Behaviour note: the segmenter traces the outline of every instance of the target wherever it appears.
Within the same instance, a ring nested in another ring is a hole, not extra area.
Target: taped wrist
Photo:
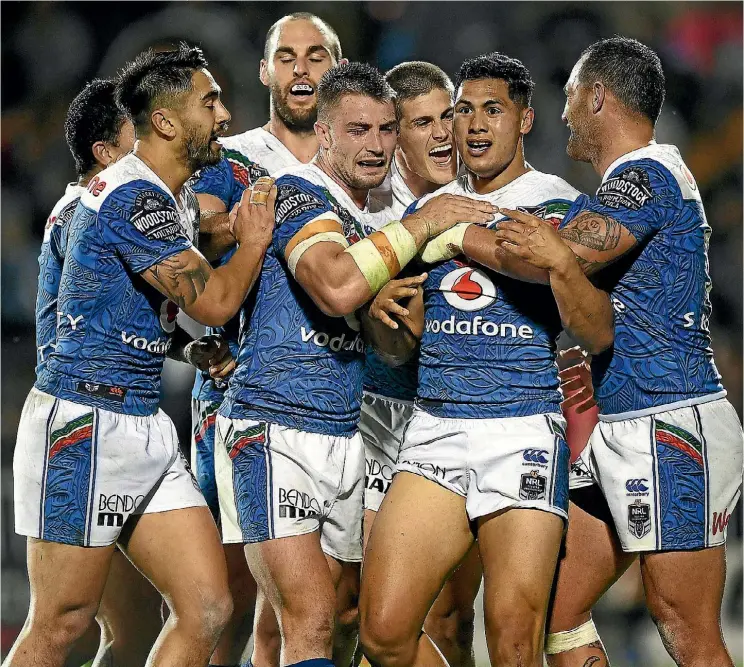
[[[592,618],[589,621],[571,630],[549,634],[546,636],[545,649],[546,654],[551,655],[564,652],[584,646],[600,640]]]
[[[451,259],[455,257],[463,252],[462,248],[465,234],[467,229],[472,223],[462,222],[452,227],[430,240],[423,246],[420,255],[422,260],[426,263],[434,263]]]
[[[400,222],[393,222],[359,242],[346,249],[345,252],[350,254],[365,278],[374,295],[416,255],[417,249],[414,237]]]

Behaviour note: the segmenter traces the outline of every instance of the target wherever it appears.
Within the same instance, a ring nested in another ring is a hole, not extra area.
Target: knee
[[[43,638],[44,643],[50,646],[57,647],[61,650],[72,645],[88,631],[94,621],[98,609],[97,605],[89,605],[83,604],[64,608],[52,613],[48,610],[44,610],[40,613],[32,613],[29,619],[28,632]]]
[[[232,597],[229,591],[225,588],[224,590],[203,591],[197,596],[189,596],[187,602],[177,603],[173,605],[172,611],[177,624],[188,624],[190,632],[196,633],[200,637],[218,638],[231,619],[234,607]]]
[[[372,665],[383,667],[401,667],[413,664],[415,659],[418,636],[408,635],[405,631],[400,621],[383,612],[369,615],[362,614],[360,618],[359,638],[364,654]]]
[[[486,614],[486,632],[488,637],[489,651],[497,664],[506,664],[525,665],[538,664],[543,650],[541,639],[544,628],[544,616],[525,601],[507,603],[503,601],[497,608],[489,610]]]

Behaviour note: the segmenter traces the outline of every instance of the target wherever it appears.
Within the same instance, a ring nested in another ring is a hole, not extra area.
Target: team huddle
[[[616,36],[586,47],[565,85],[569,157],[590,163],[602,181],[593,197],[528,164],[525,146],[535,118],[531,74],[519,60],[494,52],[464,61],[453,81],[433,63],[405,62],[383,74],[370,65],[346,61],[334,29],[314,15],[301,12],[281,18],[267,33],[259,77],[272,94],[269,122],[243,134],[225,137],[230,117],[201,49],[148,50],[124,66],[116,79],[91,81],[71,104],[64,131],[78,171],[48,219],[39,262],[36,382],[23,407],[14,459],[16,532],[27,537],[32,607],[5,664],[15,667],[62,666],[97,619],[101,641],[93,665],[305,667],[473,667],[474,605],[482,584],[490,665],[518,667],[602,667],[611,664],[591,618],[592,607],[638,556],[649,610],[670,655],[679,667],[734,667],[719,630],[728,519],[740,497],[743,448],[742,427],[721,383],[711,350],[707,223],[697,185],[676,147],[653,140],[666,86],[659,56],[636,40]],[[169,417],[158,408],[165,356],[197,367],[191,407],[193,432],[190,467]],[[208,328],[196,341],[176,322],[179,310]],[[558,354],[556,340],[563,331],[576,347]]]

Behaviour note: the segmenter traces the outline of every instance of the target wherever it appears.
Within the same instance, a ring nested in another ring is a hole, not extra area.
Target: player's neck
[[[350,197],[358,208],[363,210],[366,207],[369,193],[369,189],[359,189],[351,188],[334,170],[327,160],[325,155],[321,150],[315,162],[316,166],[327,175],[342,188],[345,193]]]
[[[616,125],[614,130],[606,133],[599,145],[596,155],[591,161],[593,167],[599,176],[603,177],[608,168],[619,158],[626,154],[649,145],[654,139],[654,128],[648,123],[635,123],[626,125],[620,124]]]
[[[397,149],[394,158],[395,164],[405,184],[416,199],[418,199],[438,189],[442,185],[427,180],[415,172],[408,168],[406,161],[403,157],[398,155],[399,149]]]
[[[82,187],[87,187],[89,183],[96,175],[102,171],[104,167],[97,165],[88,172],[80,176],[76,184]]]
[[[166,185],[173,195],[178,195],[183,185],[193,174],[189,166],[175,156],[170,149],[170,146],[161,146],[159,142],[151,142],[146,139],[140,139],[135,143],[134,154],[148,166]]]
[[[318,141],[314,131],[298,133],[291,130],[272,112],[269,122],[262,128],[274,136],[302,163],[310,163],[318,151]]]
[[[509,163],[507,167],[495,175],[487,176],[480,176],[472,172],[470,180],[471,185],[475,192],[479,194],[487,194],[493,192],[502,188],[523,175],[532,169],[527,163],[522,150],[518,150],[513,160]]]

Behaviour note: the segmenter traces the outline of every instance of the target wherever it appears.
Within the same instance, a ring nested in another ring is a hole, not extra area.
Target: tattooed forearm
[[[618,245],[621,233],[621,225],[611,217],[589,211],[580,214],[565,227],[560,232],[561,237],[565,240],[581,245],[594,250],[614,250]]]
[[[600,661],[600,657],[593,656],[589,658],[584,662],[582,667],[591,667]]]
[[[213,269],[203,258],[194,253],[180,253],[162,261],[149,269],[148,272],[157,284],[161,286],[164,293],[182,309],[191,306],[204,291]]]
[[[598,271],[603,268],[611,262],[603,262],[589,261],[578,255],[576,255],[577,261],[582,270],[585,275],[590,275]]]

